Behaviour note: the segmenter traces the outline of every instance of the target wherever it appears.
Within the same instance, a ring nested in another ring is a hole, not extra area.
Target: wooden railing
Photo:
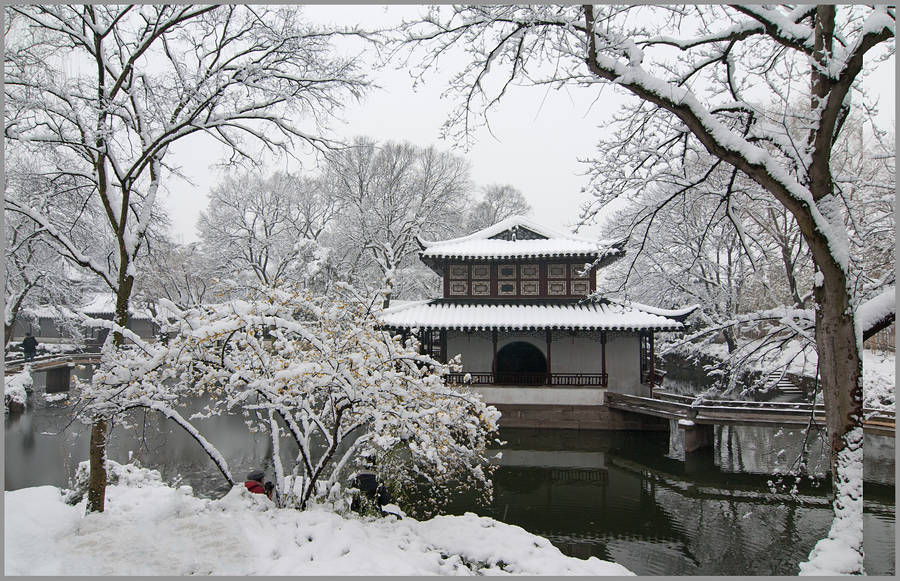
[[[607,374],[561,373],[526,373],[504,372],[497,373],[485,372],[466,372],[462,373],[451,373],[446,376],[448,381],[462,384],[466,383],[486,385],[539,385],[562,386],[580,386],[603,387],[607,385]]]

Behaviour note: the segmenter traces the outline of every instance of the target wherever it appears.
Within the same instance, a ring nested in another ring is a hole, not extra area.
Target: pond
[[[800,432],[759,428],[719,429],[714,453],[677,460],[665,432],[610,432],[559,430],[507,429],[500,435],[507,442],[494,477],[494,500],[484,507],[471,495],[458,496],[444,511],[449,513],[478,512],[546,537],[565,553],[582,558],[590,556],[615,561],[641,575],[794,575],[816,540],[826,535],[831,519],[827,481],[805,479],[794,494],[771,491],[772,472],[787,467],[803,438]],[[88,457],[89,426],[70,421],[72,406],[65,400],[46,402],[39,373],[25,414],[7,418],[5,433],[5,489],[48,484],[66,488],[78,462]],[[156,414],[133,414],[133,429],[115,427],[108,456],[121,463],[133,458],[148,467],[159,469],[165,481],[191,484],[197,494],[218,498],[229,488],[197,444],[173,423]],[[868,574],[889,575],[895,572],[895,506],[893,480],[894,438],[866,439],[867,476],[864,517],[866,564]],[[271,468],[268,437],[250,433],[240,416],[202,420],[203,432],[223,453],[236,477],[256,467]],[[812,472],[817,471],[813,445]]]

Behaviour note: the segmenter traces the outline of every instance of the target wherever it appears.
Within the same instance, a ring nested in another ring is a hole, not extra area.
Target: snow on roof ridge
[[[495,224],[483,229],[461,237],[451,239],[434,241],[426,241],[420,237],[416,237],[424,249],[437,245],[448,245],[471,241],[488,239],[514,226],[521,226],[549,238],[566,239],[594,243],[595,240],[579,237],[559,231],[537,223],[521,215],[515,215],[507,218]]]
[[[604,299],[610,302],[618,304],[627,307],[666,317],[678,318],[686,316],[698,309],[701,305],[699,303],[687,306],[680,309],[665,309],[628,300],[610,299]]]

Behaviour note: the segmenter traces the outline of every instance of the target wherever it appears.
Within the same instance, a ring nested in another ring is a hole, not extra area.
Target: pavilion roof
[[[461,302],[436,299],[411,302],[384,310],[379,315],[380,321],[388,327],[403,328],[474,330],[525,330],[530,329],[679,331],[685,328],[684,320],[696,307],[677,310],[667,310],[609,301],[581,302],[541,302],[528,304],[491,302]]]
[[[515,216],[467,236],[441,241],[432,241],[418,240],[421,248],[420,257],[426,261],[439,258],[470,259],[535,258],[542,257],[590,257],[595,258],[624,254],[621,241],[611,240],[595,240],[562,233],[538,224],[520,216]]]

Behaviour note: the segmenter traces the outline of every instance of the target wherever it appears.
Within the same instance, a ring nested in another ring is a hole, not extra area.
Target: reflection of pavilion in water
[[[546,537],[567,554],[583,558],[593,556],[618,562],[640,574],[796,574],[796,564],[805,558],[815,541],[827,532],[832,517],[826,487],[802,490],[798,498],[769,492],[765,475],[724,473],[711,465],[689,474],[682,463],[664,457],[667,442],[664,434],[652,437],[647,434],[594,434],[560,431],[547,438],[532,431],[508,430],[502,434],[507,441],[494,482],[494,501],[487,510],[476,510]],[[870,573],[893,571],[893,505],[867,501],[866,529],[867,565]],[[891,563],[888,571],[867,562],[878,560]]]

